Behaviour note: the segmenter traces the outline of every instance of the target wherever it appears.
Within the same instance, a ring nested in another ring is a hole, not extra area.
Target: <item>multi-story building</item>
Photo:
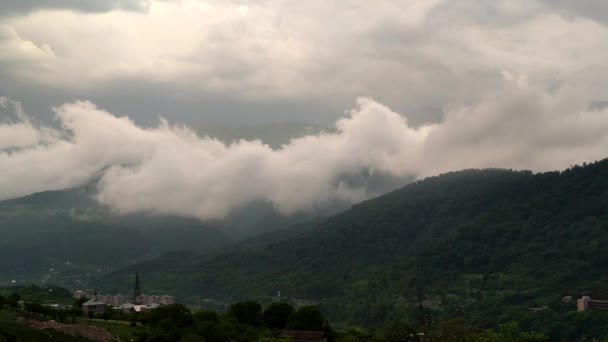
[[[160,304],[167,305],[174,304],[174,297],[172,296],[165,295],[161,297],[160,298]]]
[[[115,296],[114,297],[114,301],[113,305],[117,306],[121,305],[125,303],[125,297],[122,295],[117,295]]]
[[[591,299],[590,296],[581,296],[583,297],[577,300],[577,305],[578,311],[583,311],[595,309],[608,309],[608,300],[603,300]]]

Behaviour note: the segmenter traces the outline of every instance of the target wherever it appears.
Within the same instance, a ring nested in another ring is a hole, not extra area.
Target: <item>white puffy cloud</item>
[[[126,117],[117,117],[88,102],[69,103],[55,109],[62,126],[56,140],[0,153],[0,193],[3,199],[39,191],[72,187],[100,178],[97,200],[123,213],[142,211],[183,215],[207,219],[222,218],[233,209],[256,200],[270,201],[281,213],[288,214],[326,206],[333,203],[356,203],[372,195],[366,183],[352,184],[344,180],[347,175],[359,172],[421,178],[447,171],[473,167],[493,167],[524,168],[536,171],[560,169],[572,164],[604,158],[608,145],[608,109],[590,109],[586,100],[566,89],[551,93],[528,85],[509,75],[500,90],[488,93],[475,105],[447,108],[442,122],[412,128],[403,116],[369,98],[360,98],[355,109],[335,123],[335,132],[307,136],[293,140],[280,148],[274,149],[257,141],[242,141],[229,145],[216,140],[198,136],[186,127],[171,125],[163,120],[156,128],[141,128]],[[0,131],[12,129],[5,124]]]
[[[54,142],[56,138],[52,129],[38,128],[33,125],[23,111],[20,103],[4,97],[0,97],[0,118],[5,117],[8,119],[0,120],[0,151],[4,150],[28,147],[51,142]],[[15,119],[9,120],[11,116]]]
[[[60,3],[38,2],[0,18],[0,91],[9,95],[18,92],[21,100],[38,102],[46,95],[63,94],[66,104],[55,109],[61,128],[48,128],[31,119],[0,117],[0,198],[10,198],[37,191],[66,188],[99,179],[99,201],[125,213],[139,210],[186,215],[207,219],[222,217],[232,209],[255,200],[268,201],[285,214],[335,203],[354,203],[374,194],[366,182],[350,182],[349,176],[370,172],[398,177],[421,177],[468,167],[499,167],[549,170],[606,157],[608,124],[606,106],[589,106],[606,100],[608,81],[608,27],[602,2],[530,1],[421,0],[404,2],[267,0],[258,2],[185,0],[175,1],[115,1],[103,8],[85,8],[69,0]],[[308,117],[337,117],[337,110],[361,95],[357,107],[336,123],[336,132],[298,138],[277,150],[252,140],[230,145],[197,136],[185,127],[164,122],[154,128],[144,128],[133,120],[107,113],[89,102],[73,102],[73,99],[102,98],[105,109],[116,103],[140,103],[147,116],[158,116],[160,103],[169,119],[174,111],[222,111],[236,102],[240,120],[265,111],[273,102],[288,116],[293,110],[303,122]],[[192,106],[199,103],[213,103],[212,108]],[[16,104],[4,99],[4,110]],[[292,108],[293,102],[307,108]]]

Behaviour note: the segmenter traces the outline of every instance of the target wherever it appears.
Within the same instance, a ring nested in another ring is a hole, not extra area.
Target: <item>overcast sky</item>
[[[604,1],[537,1],[531,0],[487,1],[483,0],[331,1],[147,0],[3,0],[0,5],[0,94],[21,101],[27,111],[36,116],[51,115],[50,107],[73,99],[90,100],[102,107],[147,124],[155,122],[159,115],[182,122],[226,121],[243,122],[291,120],[330,124],[352,106],[356,97],[369,96],[407,116],[412,122],[421,123],[441,119],[442,107],[475,103],[487,92],[501,87],[505,73],[528,81],[530,85],[549,91],[556,91],[563,87],[586,87],[589,99],[603,99],[606,79],[608,4]]]
[[[100,175],[104,182],[98,199],[126,210],[167,208],[166,188],[214,192],[224,200],[210,203],[199,193],[172,199],[184,214],[202,218],[219,217],[247,200],[265,199],[287,213],[337,199],[353,203],[369,196],[364,187],[354,187],[335,181],[342,175],[365,170],[401,177],[422,177],[460,168],[496,166],[540,171],[566,167],[570,164],[604,158],[608,149],[608,92],[608,2],[600,0],[583,1],[515,0],[308,1],[96,0],[3,0],[0,4],[0,97],[0,192],[4,198],[45,190],[75,186]],[[211,121],[238,123],[296,121],[333,125],[339,120],[332,134],[308,136],[276,150],[254,143],[229,146],[192,137],[181,124],[193,125]],[[24,173],[31,165],[47,165],[54,157],[64,161],[63,165]],[[211,163],[218,168],[211,173],[188,178],[186,170],[208,168]],[[247,177],[258,177],[256,186],[241,197]],[[100,153],[119,140],[121,153]],[[158,176],[157,171],[170,160],[177,165]],[[227,177],[226,184],[215,184],[220,174]],[[179,149],[183,160],[174,160],[174,149]],[[95,136],[106,145],[97,146],[90,136]],[[133,190],[127,185],[137,183],[144,188]]]

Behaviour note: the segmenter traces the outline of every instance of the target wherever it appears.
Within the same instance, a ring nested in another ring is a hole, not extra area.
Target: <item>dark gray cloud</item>
[[[608,22],[608,2],[603,0],[580,0],[576,1],[566,0],[543,0],[548,9],[557,11],[562,14],[569,17],[575,17],[580,16],[589,18],[596,21],[605,23]]]
[[[575,16],[604,18],[603,1],[441,0],[372,3],[368,1],[297,2],[270,0],[252,3],[245,1],[31,1],[3,1],[0,5],[1,12],[25,14],[33,9],[70,8],[80,11],[106,11],[116,8],[145,12],[96,15],[39,11],[35,14],[0,19],[0,94],[23,101],[25,109],[39,119],[50,123],[51,107],[75,100],[89,100],[118,115],[128,115],[138,123],[148,126],[157,124],[159,114],[173,121],[197,124],[203,122],[251,123],[269,121],[296,121],[329,124],[341,116],[358,96],[369,96],[407,117],[411,126],[441,121],[447,108],[477,104],[487,94],[501,88],[506,79],[554,92],[563,87],[577,89],[590,100],[604,100],[603,90],[607,84],[608,28],[586,20],[570,20]]]
[[[13,15],[20,15],[39,10],[50,9],[66,9],[84,12],[105,12],[116,9],[131,11],[146,11],[150,5],[150,0],[2,0],[0,3],[0,16]]]

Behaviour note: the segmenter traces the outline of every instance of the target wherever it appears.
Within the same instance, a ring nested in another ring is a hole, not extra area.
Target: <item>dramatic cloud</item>
[[[574,93],[564,90],[552,93],[531,87],[520,78],[505,73],[502,89],[487,94],[475,105],[446,109],[444,121],[417,127],[410,126],[405,118],[369,98],[359,98],[357,107],[335,124],[335,132],[297,138],[276,150],[257,141],[243,141],[230,145],[212,139],[199,137],[186,127],[169,125],[165,120],[156,128],[141,128],[125,117],[116,117],[88,102],[70,103],[55,109],[63,129],[49,134],[41,130],[37,135],[57,137],[34,145],[26,144],[0,154],[0,193],[3,199],[38,191],[73,187],[100,178],[98,200],[120,212],[144,211],[192,216],[202,219],[222,218],[233,209],[256,200],[270,201],[281,213],[288,214],[325,206],[333,202],[356,203],[371,195],[367,183],[353,183],[343,180],[359,173],[421,178],[447,171],[473,167],[494,167],[525,168],[537,171],[559,169],[577,163],[604,158],[608,147],[608,109],[589,110],[589,104]],[[0,132],[13,130],[19,124],[31,127],[27,122],[0,125]]]
[[[86,12],[104,12],[117,9],[132,11],[144,11],[148,9],[150,5],[150,0],[3,0],[0,4],[0,16],[5,15],[14,15],[28,13],[34,11],[53,9],[63,9]]]
[[[539,88],[556,89],[568,82],[576,82],[594,92],[588,96],[605,97],[598,91],[607,86],[608,32],[605,6],[601,0],[580,2],[532,0],[486,1],[467,0],[365,1],[205,1],[201,0],[151,1],[36,1],[38,10],[0,19],[0,91],[14,98],[44,97],[49,88],[54,90],[54,105],[78,98],[91,99],[105,108],[122,112],[126,107],[139,121],[158,115],[155,90],[167,94],[163,100],[173,110],[163,112],[167,117],[183,112],[184,121],[195,122],[211,116],[217,118],[229,111],[230,120],[249,119],[272,108],[274,119],[308,121],[310,117],[329,123],[336,119],[337,108],[347,108],[355,97],[370,96],[398,111],[407,111],[411,121],[416,124],[440,120],[443,105],[475,102],[489,89],[498,89],[502,81],[501,71],[527,76],[527,82]],[[78,9],[103,4],[109,11],[90,14],[61,8]],[[249,111],[234,108],[234,102],[242,103]],[[30,2],[9,1],[7,7]],[[122,11],[121,8],[146,9],[142,11]]]
[[[0,121],[0,151],[14,149],[31,147],[43,143],[51,142],[55,140],[54,131],[50,129],[40,128],[35,128],[23,111],[19,102],[13,101],[5,97],[0,97],[0,118],[6,117],[7,118],[14,117],[13,121],[6,119],[4,122]]]

